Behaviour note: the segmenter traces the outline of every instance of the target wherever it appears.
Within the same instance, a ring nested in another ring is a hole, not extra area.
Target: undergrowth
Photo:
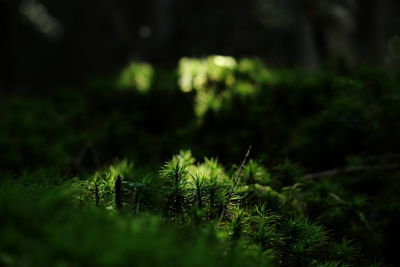
[[[381,266],[376,260],[383,257],[382,250],[384,229],[381,222],[375,220],[373,212],[385,212],[374,205],[367,205],[367,200],[361,195],[351,195],[343,184],[329,179],[307,180],[298,166],[287,161],[269,169],[258,161],[250,160],[244,167],[232,197],[228,200],[228,194],[238,167],[226,168],[213,158],[205,158],[203,162],[195,160],[190,151],[182,151],[170,159],[159,171],[139,169],[130,161],[125,159],[95,172],[76,176],[63,176],[51,171],[24,172],[18,175],[3,173],[0,188],[0,262],[8,266],[76,265],[107,266],[113,265],[158,266],[172,265],[181,266]],[[226,204],[227,211],[221,221],[219,217]],[[114,193],[121,191],[119,197]]]

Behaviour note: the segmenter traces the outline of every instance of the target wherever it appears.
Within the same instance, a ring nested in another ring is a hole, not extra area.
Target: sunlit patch
[[[152,66],[148,64],[144,63],[132,63],[122,71],[117,81],[117,85],[120,89],[125,90],[136,90],[141,93],[144,93],[149,91],[151,87],[154,74],[154,70]]]
[[[206,79],[206,67],[203,61],[198,59],[182,58],[179,63],[178,71],[179,73],[179,86],[183,92],[189,92],[196,88],[201,88],[204,86]]]
[[[161,177],[166,177],[170,176],[174,177],[176,175],[177,167],[183,170],[182,175],[183,185],[187,188],[191,188],[196,184],[196,180],[200,180],[205,183],[217,183],[215,182],[224,183],[229,182],[229,178],[224,168],[217,159],[213,158],[204,158],[204,161],[197,161],[193,156],[190,150],[181,150],[178,154],[173,156],[172,159],[167,162],[166,163],[160,173]]]
[[[232,85],[234,81],[234,77],[232,72],[235,68],[237,64],[235,59],[233,57],[225,56],[211,56],[204,59],[182,58],[179,63],[179,83],[180,87],[183,92],[189,92],[193,90],[203,90],[207,85],[208,80],[225,83],[229,85]]]
[[[132,174],[134,167],[133,163],[129,161],[126,159],[122,160],[113,164],[108,167],[108,171],[112,177],[116,178],[114,177],[120,176],[123,178],[128,177]]]
[[[234,96],[243,97],[247,97],[256,93],[261,84],[271,84],[276,82],[278,78],[266,68],[261,60],[244,58],[238,61],[234,58],[229,56],[213,55],[208,57],[199,59],[197,58],[182,58],[179,63],[178,71],[179,75],[179,87],[182,92],[188,92],[195,91],[195,103],[194,110],[198,118],[202,118],[208,111],[218,111],[225,105],[230,105]]]
[[[225,56],[213,56],[212,58],[214,62],[215,65],[222,67],[230,68],[234,68],[236,65],[237,64],[235,59],[233,57]]]

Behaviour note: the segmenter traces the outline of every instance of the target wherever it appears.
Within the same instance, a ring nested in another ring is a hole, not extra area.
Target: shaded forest
[[[398,266],[397,244],[400,234],[398,227],[400,211],[400,16],[400,2],[393,0],[275,0],[195,1],[165,0],[135,1],[78,1],[0,0],[0,22],[3,37],[0,43],[0,265],[9,266],[280,266]]]
[[[107,1],[42,1],[24,0],[12,1],[2,0],[1,5],[1,25],[4,30],[1,51],[2,84],[15,87],[39,87],[80,82],[90,76],[114,73],[133,61],[143,61],[160,66],[176,66],[180,57],[201,57],[213,54],[241,57],[259,57],[272,67],[297,67],[309,69],[318,69],[322,67],[338,68],[344,71],[355,68],[361,64],[392,66],[398,64],[387,52],[388,41],[398,33],[399,20],[398,16],[399,2],[394,0],[377,1],[337,0],[322,1],[318,0],[266,0],[206,1],[153,0],[144,2],[118,0],[111,3]]]

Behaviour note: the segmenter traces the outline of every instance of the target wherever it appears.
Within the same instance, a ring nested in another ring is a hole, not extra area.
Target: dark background
[[[132,60],[144,61],[163,66],[174,66],[179,58],[186,56],[195,57],[213,54],[231,55],[236,57],[255,56],[263,59],[269,67],[297,67],[315,70],[328,63],[344,70],[366,64],[382,66],[390,66],[397,63],[387,53],[388,40],[399,33],[400,17],[400,2],[395,0],[237,0],[231,1],[157,0],[139,1],[117,0],[82,1],[74,0],[64,1],[0,0],[0,22],[3,40],[0,44],[0,88],[7,91],[16,89],[43,88],[57,84],[76,84],[90,76],[116,72]]]

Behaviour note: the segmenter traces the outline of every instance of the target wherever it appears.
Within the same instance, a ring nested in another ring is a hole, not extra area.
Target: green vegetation
[[[81,89],[57,88],[40,97],[27,94],[7,95],[0,105],[0,265],[13,266],[173,266],[390,266],[398,262],[395,252],[399,236],[398,225],[400,205],[398,161],[400,121],[400,77],[394,72],[365,69],[346,76],[328,72],[308,73],[297,70],[269,70],[258,60],[214,56],[204,59],[182,59],[176,70],[156,68],[146,64],[133,64],[115,76],[90,79]],[[250,143],[254,148],[244,166],[240,164]]]

